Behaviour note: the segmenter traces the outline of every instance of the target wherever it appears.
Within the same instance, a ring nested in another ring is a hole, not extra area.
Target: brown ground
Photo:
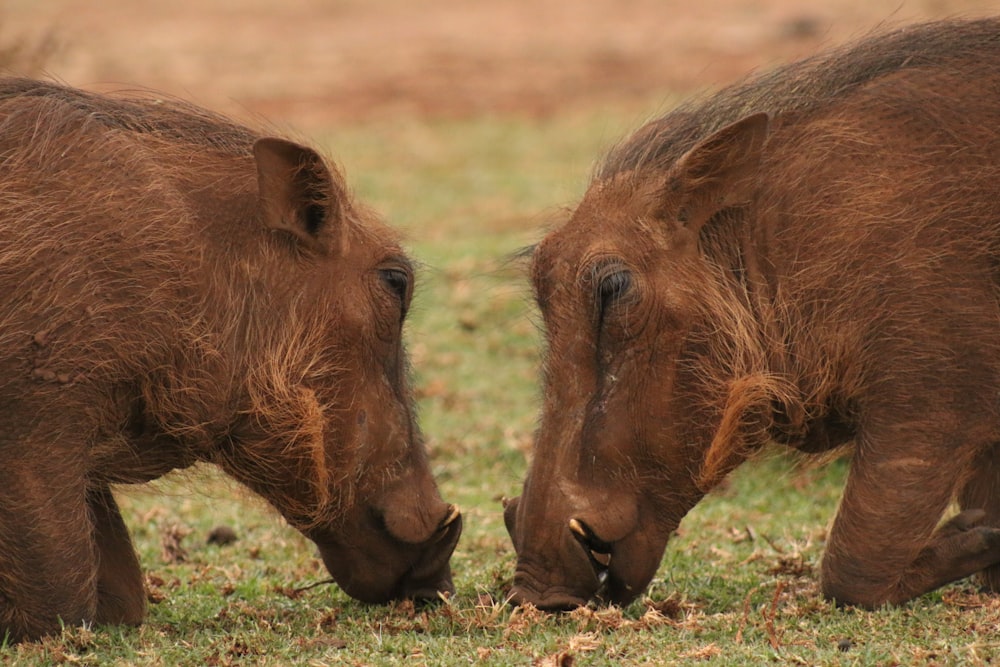
[[[821,3],[790,0],[172,0],[6,0],[0,7],[1,37],[36,35],[53,29],[63,51],[48,63],[49,73],[72,84],[93,88],[147,87],[189,98],[209,107],[239,116],[258,115],[305,130],[334,122],[398,114],[444,116],[513,111],[538,114],[611,99],[648,97],[670,90],[688,90],[721,84],[752,68],[774,64],[863,33],[878,25],[957,15],[982,15],[1000,9],[997,0],[825,0]]]

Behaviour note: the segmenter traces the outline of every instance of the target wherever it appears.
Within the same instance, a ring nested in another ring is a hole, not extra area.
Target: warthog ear
[[[267,137],[256,140],[253,150],[257,165],[258,184],[263,221],[269,228],[289,234],[308,250],[325,254],[332,254],[338,252],[342,213],[341,204],[342,194],[322,157],[312,149],[280,138]]]
[[[758,112],[719,130],[693,147],[677,161],[670,175],[668,188],[673,194],[674,201],[679,201],[676,218],[692,231],[697,231],[720,209],[750,201],[763,146],[767,133],[769,119],[767,114]]]

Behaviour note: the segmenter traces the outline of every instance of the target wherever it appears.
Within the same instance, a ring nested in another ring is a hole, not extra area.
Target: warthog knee
[[[841,583],[833,583],[823,582],[822,591],[823,597],[841,607],[852,606],[867,609],[877,608],[887,603],[885,596],[877,595],[861,587],[848,585]]]
[[[141,587],[137,590],[131,590],[122,595],[99,592],[99,598],[96,619],[97,624],[109,624],[140,625],[145,618],[145,591]]]
[[[71,623],[67,621],[62,621],[60,615],[52,614],[30,614],[19,609],[4,609],[0,606],[0,645],[7,644],[16,644],[21,642],[37,640],[47,636],[56,635],[60,633],[64,625],[72,625],[82,623],[84,619],[78,617]]]
[[[866,609],[874,609],[887,605],[895,604],[901,601],[893,592],[898,589],[898,581],[879,581],[874,577],[863,577],[844,573],[842,568],[833,568],[828,563],[824,563],[821,578],[821,590],[824,598],[835,603],[839,607],[851,606]]]

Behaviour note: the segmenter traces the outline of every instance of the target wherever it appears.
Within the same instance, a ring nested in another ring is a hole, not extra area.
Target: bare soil
[[[821,3],[785,0],[175,0],[6,0],[0,11],[0,39],[54,33],[62,49],[47,65],[48,75],[91,89],[142,87],[177,95],[237,116],[259,116],[304,129],[385,116],[454,117],[488,113],[550,114],[578,106],[714,87],[754,69],[785,61],[876,29],[924,19],[982,15],[998,10],[997,0],[825,0]]]

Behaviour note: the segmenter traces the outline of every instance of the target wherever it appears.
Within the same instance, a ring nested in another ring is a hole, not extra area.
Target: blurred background
[[[48,73],[71,84],[91,88],[142,86],[181,96],[229,114],[264,117],[308,132],[338,122],[389,116],[456,117],[480,114],[551,114],[582,105],[713,87],[752,69],[783,61],[886,25],[950,16],[982,14],[997,9],[997,0],[827,0],[821,3],[794,0],[453,0],[123,0],[7,0],[0,4],[0,45],[42,46],[42,53],[14,66]]]
[[[406,605],[371,609],[350,600],[335,587],[310,588],[326,576],[310,544],[256,500],[208,469],[117,493],[146,573],[151,617],[141,629],[91,634],[67,630],[62,643],[0,650],[0,663],[27,664],[314,664],[572,664],[572,655],[587,655],[594,664],[662,664],[649,656],[725,657],[727,664],[836,664],[852,640],[868,647],[849,664],[942,664],[1000,659],[1000,607],[967,587],[944,592],[954,603],[928,607],[929,616],[833,614],[818,594],[815,571],[844,480],[842,462],[817,471],[774,458],[745,466],[685,518],[644,601],[626,613],[540,620],[505,607],[515,556],[503,526],[500,499],[519,494],[537,418],[543,340],[519,252],[561,221],[585,190],[591,166],[606,149],[646,119],[686,96],[873,31],[920,20],[995,13],[998,0],[371,0],[0,0],[0,71],[52,78],[98,92],[142,88],[184,98],[251,124],[275,127],[317,145],[343,166],[351,188],[405,234],[407,248],[420,265],[416,297],[406,330],[420,419],[443,496],[464,509],[465,531],[452,560],[457,591],[454,602],[428,613]],[[221,526],[237,541],[212,542]]]

